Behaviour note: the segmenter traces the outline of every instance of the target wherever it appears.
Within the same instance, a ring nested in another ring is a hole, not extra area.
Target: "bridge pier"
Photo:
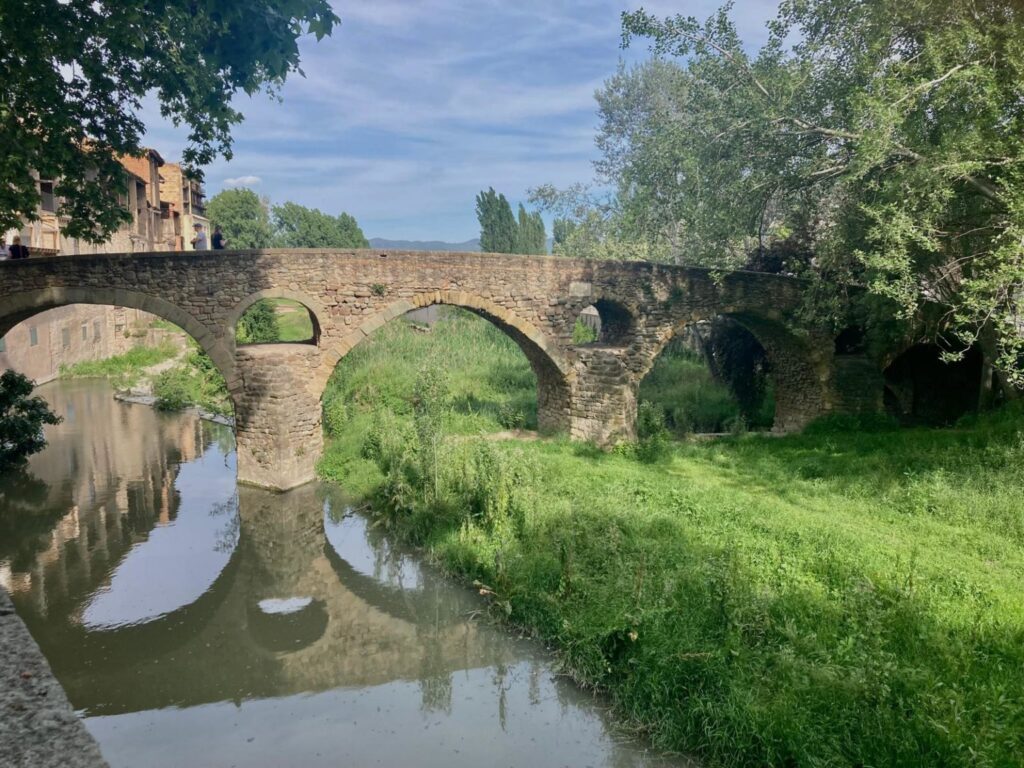
[[[323,451],[320,400],[311,390],[322,359],[316,346],[295,344],[273,344],[241,347],[236,356],[237,386],[232,390],[235,406],[238,482],[283,492],[315,479],[315,466]]]
[[[625,349],[602,347],[579,347],[574,365],[575,375],[570,411],[570,436],[574,439],[592,441],[604,445],[635,438],[638,384],[622,359]]]

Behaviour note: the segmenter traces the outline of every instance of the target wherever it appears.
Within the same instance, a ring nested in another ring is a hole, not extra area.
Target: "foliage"
[[[518,209],[518,222],[516,248],[514,252],[521,254],[547,254],[547,240],[545,226],[539,210],[529,214],[521,203]]]
[[[440,452],[442,442],[444,438],[443,427],[446,413],[450,405],[450,397],[449,384],[444,370],[437,360],[428,360],[418,373],[413,394],[413,421],[417,440],[421,477],[428,478],[432,498],[436,498],[439,492]]]
[[[679,16],[660,20],[641,10],[623,15],[624,44],[636,37],[649,38],[656,55],[678,57],[679,65],[656,63],[613,80],[602,96],[604,172],[617,180],[624,218],[672,242],[680,258],[726,267],[742,263],[749,243],[789,239],[816,256],[803,267],[833,293],[857,282],[894,301],[905,318],[934,303],[965,347],[988,327],[999,346],[1001,366],[1020,382],[1024,338],[1019,325],[1019,299],[1024,279],[1024,104],[1024,6],[999,0],[900,1],[786,0],[769,28],[768,42],[755,54],[746,53],[726,7],[705,22]],[[823,309],[834,315],[836,302],[826,300]]]
[[[369,244],[355,219],[344,211],[337,216],[326,214],[317,209],[311,209],[292,202],[286,202],[281,206],[273,206],[272,213],[275,232],[274,240],[277,247],[296,248],[368,248]]]
[[[254,249],[271,247],[273,240],[273,233],[268,212],[269,204],[266,199],[261,199],[254,191],[244,188],[224,189],[207,202],[207,213],[213,225],[219,225],[228,246],[233,249]]]
[[[664,242],[644,240],[627,227],[617,197],[595,193],[586,185],[576,184],[562,190],[557,189],[551,185],[542,185],[529,191],[529,201],[555,217],[553,226],[555,231],[553,250],[555,254],[569,257],[614,260],[635,260],[665,262],[671,260],[671,254]]]
[[[43,434],[43,425],[58,425],[63,419],[53,413],[43,398],[31,395],[35,384],[24,375],[8,369],[0,375],[0,471],[7,470],[24,462],[27,457],[42,450],[46,444]]]
[[[61,378],[77,378],[102,377],[111,379],[116,388],[126,389],[136,384],[146,369],[175,357],[179,351],[178,347],[168,339],[155,346],[136,346],[121,355],[116,355],[101,360],[85,361],[68,366],[62,366],[60,372]]]
[[[732,431],[743,417],[742,409],[728,387],[716,379],[703,356],[670,344],[655,361],[650,371],[641,382],[638,393],[638,401],[658,404],[663,409],[666,426],[679,438],[692,433],[719,433]],[[771,427],[774,405],[769,397],[767,405],[759,409],[758,414],[766,410],[765,417],[753,423],[756,428]]]
[[[543,220],[539,212],[528,213],[520,203],[518,211],[518,219],[513,215],[511,207],[504,195],[496,193],[492,187],[485,192],[481,190],[476,199],[476,212],[481,229],[480,242],[481,250],[485,252],[529,254],[545,254],[547,250],[546,232]]]
[[[238,322],[236,330],[237,342],[247,344],[272,343],[280,340],[280,331],[277,314],[270,300],[259,300],[247,309]]]
[[[348,353],[335,369],[324,393],[324,419],[328,436],[348,444],[371,428],[374,413],[385,411],[395,414],[410,424],[414,410],[416,383],[422,364],[428,359],[448,373],[448,406],[442,416],[444,434],[468,435],[514,428],[536,429],[536,378],[526,357],[515,343],[490,323],[466,311],[449,308],[427,333],[414,330],[411,323],[398,319],[386,325]]]
[[[637,456],[642,462],[653,463],[663,460],[668,456],[671,450],[668,431],[666,427],[664,410],[658,404],[648,401],[642,401],[639,405],[637,414],[636,429],[637,436],[636,451]]]
[[[153,381],[153,392],[157,399],[155,404],[158,409],[172,411],[179,410],[192,406],[196,406],[215,414],[228,415],[232,412],[232,405],[223,376],[208,355],[200,349],[190,339],[190,350],[184,362],[158,375]]]
[[[231,130],[243,117],[231,104],[233,95],[277,88],[299,67],[298,38],[307,33],[322,39],[339,21],[326,0],[256,0],[242,4],[218,0],[202,3],[172,0],[101,4],[52,0],[4,0],[0,5],[0,28],[4,29],[0,57],[0,146],[5,147],[0,182],[0,231],[20,226],[23,220],[33,220],[39,199],[34,177],[56,180],[55,193],[62,198],[63,231],[70,236],[100,242],[130,216],[117,198],[126,177],[117,155],[140,153],[144,127],[138,116],[144,95],[156,94],[163,116],[189,127],[189,143],[182,156],[194,172],[220,154],[231,158]]]
[[[581,345],[593,343],[598,340],[598,333],[594,328],[588,325],[578,318],[577,318],[574,324],[572,339],[573,345]]]
[[[518,226],[510,205],[504,195],[496,193],[492,187],[485,192],[480,192],[476,199],[476,214],[481,227],[480,246],[482,251],[498,253],[515,253],[518,242]]]

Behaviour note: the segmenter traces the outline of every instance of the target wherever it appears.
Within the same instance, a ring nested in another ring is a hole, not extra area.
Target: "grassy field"
[[[95,361],[87,361],[68,366],[62,366],[60,373],[61,378],[92,378],[101,377],[110,378],[118,388],[126,388],[136,384],[146,368],[173,358],[179,353],[179,349],[168,340],[156,346],[138,346],[121,355]]]
[[[945,430],[896,430],[834,420],[785,439],[749,434],[699,444],[675,443],[660,463],[642,463],[629,447],[609,453],[569,441],[499,442],[465,437],[502,428],[514,420],[533,425],[533,376],[518,349],[481,321],[461,317],[424,335],[393,322],[341,361],[324,402],[330,443],[320,473],[372,501],[379,523],[422,547],[453,572],[479,583],[500,614],[556,644],[567,671],[583,684],[606,690],[623,719],[649,732],[659,745],[698,756],[709,765],[1019,766],[1024,763],[1024,413],[1016,407]]]

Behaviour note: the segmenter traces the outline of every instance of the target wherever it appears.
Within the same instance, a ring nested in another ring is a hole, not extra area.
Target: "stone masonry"
[[[638,385],[666,344],[687,325],[726,314],[756,335],[771,359],[777,402],[775,429],[792,431],[831,411],[870,409],[880,402],[881,378],[877,377],[878,390],[857,398],[838,382],[831,335],[793,332],[792,316],[800,304],[801,284],[791,278],[738,271],[717,277],[709,271],[643,263],[578,260],[542,256],[362,250],[263,250],[100,255],[38,258],[0,263],[0,334],[39,311],[74,303],[108,304],[142,309],[176,324],[194,337],[224,375],[236,407],[240,481],[282,490],[310,480],[322,448],[320,397],[337,362],[376,329],[411,310],[438,304],[461,306],[493,322],[522,348],[537,375],[539,428],[606,444],[633,435]],[[308,307],[316,330],[314,344],[235,346],[235,325],[248,308],[262,298],[289,298]],[[572,342],[573,326],[582,309],[596,305],[609,332],[603,342],[577,347]],[[860,377],[873,388],[875,379]]]

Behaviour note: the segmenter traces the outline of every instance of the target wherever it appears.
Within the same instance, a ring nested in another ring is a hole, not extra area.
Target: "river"
[[[530,766],[684,766],[687,762],[654,754],[615,730],[604,701],[590,696],[557,675],[553,658],[534,642],[517,638],[486,620],[479,596],[451,582],[379,533],[332,486],[312,484],[282,495],[236,486],[233,433],[190,414],[161,414],[147,407],[117,402],[103,381],[53,382],[38,391],[66,421],[46,431],[50,445],[21,472],[0,479],[0,585],[5,587],[87,727],[114,768],[268,766]]]

